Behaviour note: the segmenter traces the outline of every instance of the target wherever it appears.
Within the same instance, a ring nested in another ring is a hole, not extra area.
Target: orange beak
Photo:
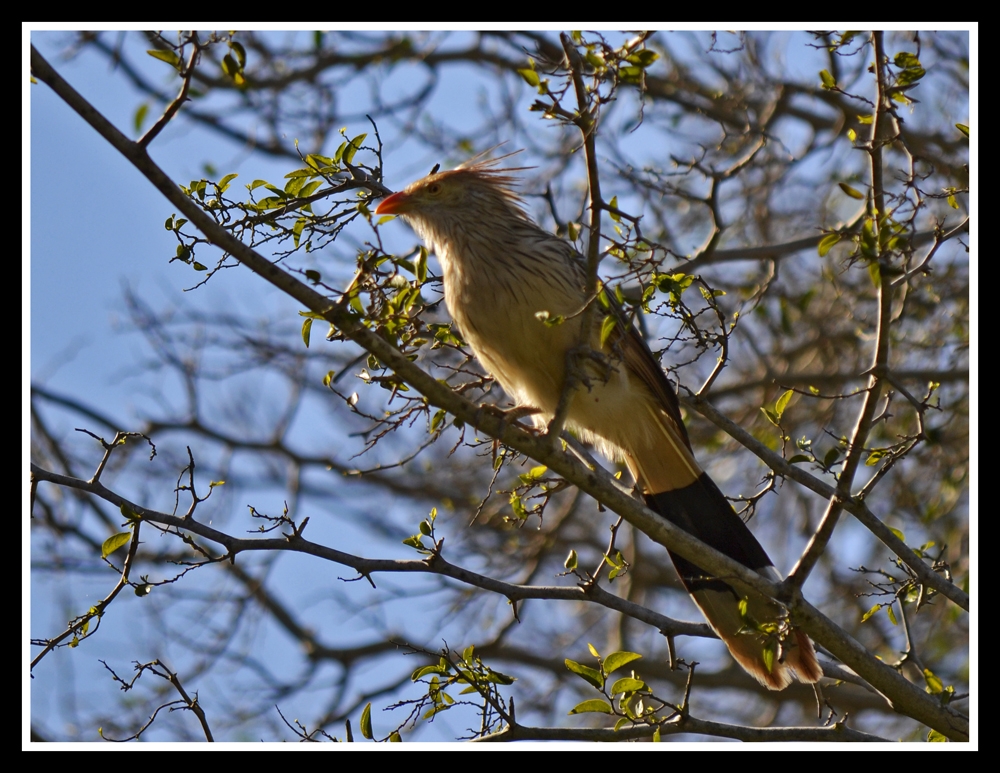
[[[375,215],[396,215],[406,211],[409,197],[404,190],[393,194],[382,200],[375,210]]]

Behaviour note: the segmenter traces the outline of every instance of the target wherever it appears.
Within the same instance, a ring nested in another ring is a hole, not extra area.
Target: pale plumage
[[[543,427],[555,413],[565,381],[567,352],[579,343],[586,279],[583,261],[573,246],[538,227],[525,213],[513,188],[512,169],[496,168],[496,160],[467,164],[450,171],[431,174],[383,200],[375,213],[401,215],[420,235],[442,263],[446,306],[479,360],[519,405],[537,409],[536,424]],[[586,366],[589,384],[573,390],[566,425],[610,457],[624,460],[638,482],[651,509],[718,550],[771,579],[780,579],[765,552],[694,458],[673,390],[639,333],[624,319],[602,350],[610,367],[592,361]],[[769,689],[784,689],[796,674],[801,681],[814,682],[822,676],[809,638],[783,624],[780,606],[746,589],[739,592],[671,552],[682,581],[738,662]],[[601,350],[598,326],[590,334],[591,348]],[[564,317],[562,324],[545,325],[544,317]],[[746,612],[741,614],[740,599],[746,599]]]

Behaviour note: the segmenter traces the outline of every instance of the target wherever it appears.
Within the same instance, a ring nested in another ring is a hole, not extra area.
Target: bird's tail
[[[715,631],[741,666],[768,689],[783,690],[796,676],[800,682],[815,683],[823,676],[812,643],[806,635],[790,626],[780,605],[749,588],[711,575],[683,557],[669,553],[683,583]],[[703,471],[696,480],[684,487],[645,495],[648,506],[675,525],[726,555],[771,580],[780,581],[780,576],[762,547],[708,475]]]

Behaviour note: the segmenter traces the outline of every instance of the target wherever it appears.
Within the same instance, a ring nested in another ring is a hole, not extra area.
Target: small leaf
[[[967,137],[970,137],[970,130],[968,125],[962,124],[955,124],[956,128],[964,135]]]
[[[603,348],[614,331],[617,325],[617,320],[615,316],[610,314],[605,316],[602,322],[600,336],[600,345]]]
[[[942,742],[947,742],[950,740],[944,735],[936,730],[930,730],[926,738],[927,742],[933,742],[937,743]]]
[[[852,143],[857,141],[857,132],[852,128],[847,129],[847,136]]]
[[[583,665],[571,660],[565,659],[565,664],[568,669],[579,676],[598,689],[603,689],[604,685],[604,678],[600,671]]]
[[[788,459],[788,464],[794,464],[811,461],[811,458],[805,455],[801,454],[797,454]]]
[[[836,80],[830,72],[824,69],[819,74],[824,89],[834,89],[836,86]]]
[[[592,644],[588,643],[588,648],[593,657],[597,658],[601,658],[598,651]]]
[[[889,529],[900,541],[905,542],[905,536],[903,532],[895,528],[889,527]]]
[[[870,452],[868,457],[866,461],[866,466],[873,466],[877,464],[886,454],[885,450],[877,449]]]
[[[311,318],[306,318],[303,323],[301,334],[304,343],[307,349],[309,347],[311,330],[313,319]]]
[[[629,663],[641,658],[641,654],[625,651],[619,651],[609,655],[605,660],[603,665],[606,673],[610,674]]]
[[[120,532],[105,540],[102,544],[102,558],[106,558],[131,540],[132,532]]]
[[[818,252],[820,257],[825,257],[833,246],[837,244],[843,238],[838,234],[828,234],[821,239],[818,245]]]
[[[766,668],[769,673],[773,673],[773,668],[777,646],[777,642],[773,640],[769,640],[762,650],[762,658]]]
[[[866,195],[851,186],[850,186],[842,182],[837,184],[845,194],[852,198],[859,200],[864,200]]]
[[[770,409],[765,407],[761,407],[760,409],[771,423],[776,426],[780,426],[780,418],[775,412]]]
[[[935,675],[930,669],[923,669],[923,673],[927,687],[927,692],[934,694],[938,694],[944,691],[944,687],[940,678]]]
[[[540,83],[539,77],[536,71],[532,69],[518,69],[517,71],[529,86],[538,87]]]
[[[775,404],[775,412],[780,419],[784,412],[794,393],[792,390],[788,390],[778,398]]]
[[[860,623],[864,623],[876,613],[877,613],[880,608],[881,604],[876,604],[865,613],[861,619]]]
[[[241,70],[245,67],[246,61],[246,51],[242,44],[237,41],[231,41],[230,46],[236,55]]]
[[[388,738],[391,743],[401,743],[402,741],[401,737],[398,731],[393,731]]]
[[[149,105],[143,102],[137,109],[134,115],[134,128],[136,132],[140,131],[149,110]]]
[[[613,712],[611,707],[606,701],[599,699],[591,699],[580,703],[568,712],[570,715],[586,713],[599,713],[612,714]]]
[[[576,569],[578,564],[578,557],[576,551],[571,549],[569,554],[564,562],[564,566],[567,570],[572,571]]]
[[[887,615],[894,626],[898,625],[898,622],[894,612],[891,604],[886,607]]]
[[[447,669],[442,667],[440,664],[418,667],[411,675],[411,681],[415,682],[427,675],[443,675],[447,673]]]
[[[351,139],[349,147],[343,152],[342,160],[346,163],[351,163],[357,150],[361,149],[361,144],[367,136],[367,133],[362,133]]]
[[[371,702],[369,702],[363,710],[360,722],[360,730],[364,738],[371,740],[373,739],[373,733],[371,721]]]
[[[170,64],[176,68],[178,68],[180,63],[180,58],[173,50],[147,50],[147,54],[152,57]]]
[[[630,677],[626,677],[616,680],[610,690],[612,695],[639,691],[648,689],[645,683],[641,680]]]

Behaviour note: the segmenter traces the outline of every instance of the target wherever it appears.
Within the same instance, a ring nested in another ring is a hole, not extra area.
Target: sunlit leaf
[[[131,532],[127,531],[118,533],[106,539],[102,544],[102,558],[106,558],[110,555],[129,542],[132,536]]]
[[[613,711],[610,705],[605,700],[597,699],[590,699],[580,703],[568,712],[568,714],[597,713],[612,714]]]

